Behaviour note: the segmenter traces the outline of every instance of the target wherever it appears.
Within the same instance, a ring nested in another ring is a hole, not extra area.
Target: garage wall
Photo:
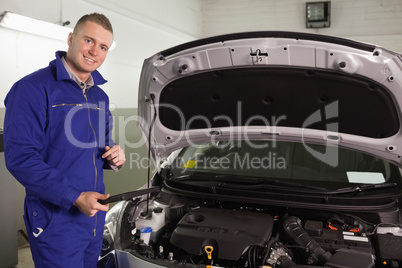
[[[331,27],[319,29],[305,29],[305,2],[318,2],[316,0],[203,0],[202,2],[202,36],[206,37],[219,34],[244,31],[276,30],[281,31],[296,31],[318,33],[348,38],[379,45],[397,52],[402,52],[402,0],[331,0]]]

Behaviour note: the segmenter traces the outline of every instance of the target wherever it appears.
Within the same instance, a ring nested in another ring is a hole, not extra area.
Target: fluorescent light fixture
[[[0,26],[10,29],[37,35],[49,38],[67,42],[68,34],[73,31],[73,29],[56,24],[43,21],[6,11],[2,14],[0,18]],[[109,50],[113,50],[116,46],[116,42],[114,40]]]
[[[64,27],[60,25],[47,22],[16,14],[9,12],[4,12],[0,20],[0,26],[18,31],[24,32],[58,40],[63,41],[67,41],[68,34],[73,30],[70,28]]]

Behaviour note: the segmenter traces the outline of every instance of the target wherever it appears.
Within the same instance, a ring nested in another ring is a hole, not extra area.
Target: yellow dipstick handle
[[[211,260],[212,258],[213,247],[211,246],[205,246],[205,247],[204,249],[207,254],[208,259]]]

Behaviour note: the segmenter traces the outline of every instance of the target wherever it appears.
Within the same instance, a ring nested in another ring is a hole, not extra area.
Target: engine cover
[[[186,251],[191,254],[198,255],[205,254],[205,246],[212,246],[213,250],[212,255],[221,259],[234,260],[238,260],[245,251],[252,245],[262,246],[271,236],[274,220],[270,215],[239,210],[229,210],[206,208],[198,208],[187,213],[179,222],[171,237],[170,242],[174,245]]]

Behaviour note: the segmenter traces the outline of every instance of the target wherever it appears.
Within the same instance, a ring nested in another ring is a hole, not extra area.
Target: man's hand
[[[109,165],[113,165],[117,167],[119,167],[123,165],[125,163],[126,159],[124,152],[124,151],[119,145],[115,145],[111,148],[108,146],[105,147],[106,152],[102,155],[102,158],[106,158],[109,162]]]
[[[93,217],[98,211],[108,211],[109,207],[109,204],[107,204],[103,205],[98,202],[98,199],[105,200],[111,195],[107,194],[101,194],[97,192],[82,192],[80,196],[77,199],[74,204],[80,211],[89,217]]]

